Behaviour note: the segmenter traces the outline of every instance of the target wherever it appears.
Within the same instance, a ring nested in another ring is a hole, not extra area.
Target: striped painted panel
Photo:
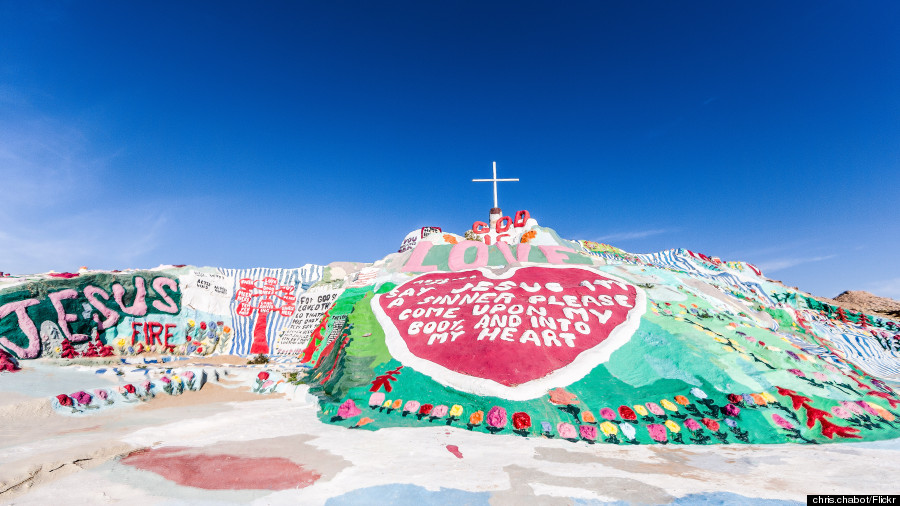
[[[294,288],[294,296],[299,295],[320,279],[324,273],[324,266],[308,264],[300,268],[291,269],[269,268],[235,269],[219,269],[222,274],[234,280],[233,293],[237,294],[240,289],[240,279],[247,278],[261,285],[261,281],[265,278],[275,278],[278,286],[289,286]],[[234,335],[229,353],[240,355],[250,355],[250,349],[253,338],[253,329],[259,315],[257,311],[253,311],[248,317],[241,316],[236,313],[238,303],[237,299],[232,299],[230,309],[234,324]],[[276,310],[268,314],[266,322],[266,339],[270,350],[274,350],[274,346],[278,331],[284,326],[288,324],[291,318],[283,316]]]

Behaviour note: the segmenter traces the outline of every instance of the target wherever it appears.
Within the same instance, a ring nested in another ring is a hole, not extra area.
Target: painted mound
[[[168,267],[148,271],[72,273],[0,278],[0,346],[19,359],[106,360],[133,355],[270,355],[274,361],[298,359],[310,367],[307,380],[320,400],[322,421],[358,428],[441,426],[502,434],[621,444],[806,443],[900,437],[900,397],[891,387],[900,377],[900,349],[897,322],[837,308],[770,281],[751,264],[724,261],[682,249],[641,256],[589,241],[567,241],[523,214],[499,220],[495,232],[478,223],[464,237],[431,227],[412,232],[401,244],[401,250],[371,264],[338,263],[294,269],[227,269]]]

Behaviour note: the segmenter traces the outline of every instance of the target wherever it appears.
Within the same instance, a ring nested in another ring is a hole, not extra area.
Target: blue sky
[[[289,267],[342,260],[371,262],[395,250],[408,230],[431,224],[459,234],[486,216],[492,200],[490,184],[470,182],[490,175],[491,162],[497,160],[499,176],[522,180],[500,185],[500,205],[509,215],[522,208],[566,238],[599,240],[639,253],[678,247],[759,265],[770,277],[826,297],[854,288],[900,299],[898,192],[900,184],[900,2],[497,2],[0,2],[0,271],[20,273],[96,268],[152,267],[164,263],[241,267]]]

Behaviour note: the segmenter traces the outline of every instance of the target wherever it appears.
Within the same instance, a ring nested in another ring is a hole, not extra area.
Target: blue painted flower
[[[548,433],[552,431],[552,426],[549,422],[545,421],[541,421],[542,432]]]
[[[745,406],[752,406],[756,404],[752,397],[748,393],[744,393],[743,395],[742,393],[742,399]]]

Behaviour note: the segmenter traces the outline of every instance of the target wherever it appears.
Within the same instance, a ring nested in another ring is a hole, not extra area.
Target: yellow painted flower
[[[713,339],[718,342],[724,344],[728,343],[728,340],[718,336],[715,336]]]
[[[680,430],[680,426],[673,421],[671,420],[666,420],[664,424],[670,431],[674,433],[678,433]]]
[[[392,404],[392,400],[389,400],[389,399],[385,401],[384,402],[382,405],[383,408],[390,408]]]
[[[124,338],[118,338],[120,339],[116,340],[116,345],[119,347],[124,347],[126,342]]]
[[[646,408],[642,405],[638,404],[633,406],[634,411],[638,413],[638,415],[643,416],[647,416],[648,412]]]
[[[677,412],[678,408],[673,403],[666,399],[664,399],[660,401],[660,405],[664,408],[668,410],[673,412]]]
[[[724,351],[728,352],[732,352],[735,350],[729,346],[723,346]]]
[[[172,381],[175,382],[180,382],[181,380],[180,376],[176,375],[172,375],[171,378]]]
[[[191,319],[190,318],[187,322],[188,327],[194,327],[195,325],[195,321]]]
[[[604,421],[606,422],[601,423],[599,427],[604,435],[608,436],[617,434],[618,430],[615,424],[608,421]]]
[[[461,416],[463,412],[463,408],[461,405],[455,404],[457,405],[453,405],[449,411],[449,415],[452,417],[456,417],[457,418]]]
[[[777,400],[771,393],[767,392],[763,392],[760,394],[767,403],[772,403],[777,402]]]

